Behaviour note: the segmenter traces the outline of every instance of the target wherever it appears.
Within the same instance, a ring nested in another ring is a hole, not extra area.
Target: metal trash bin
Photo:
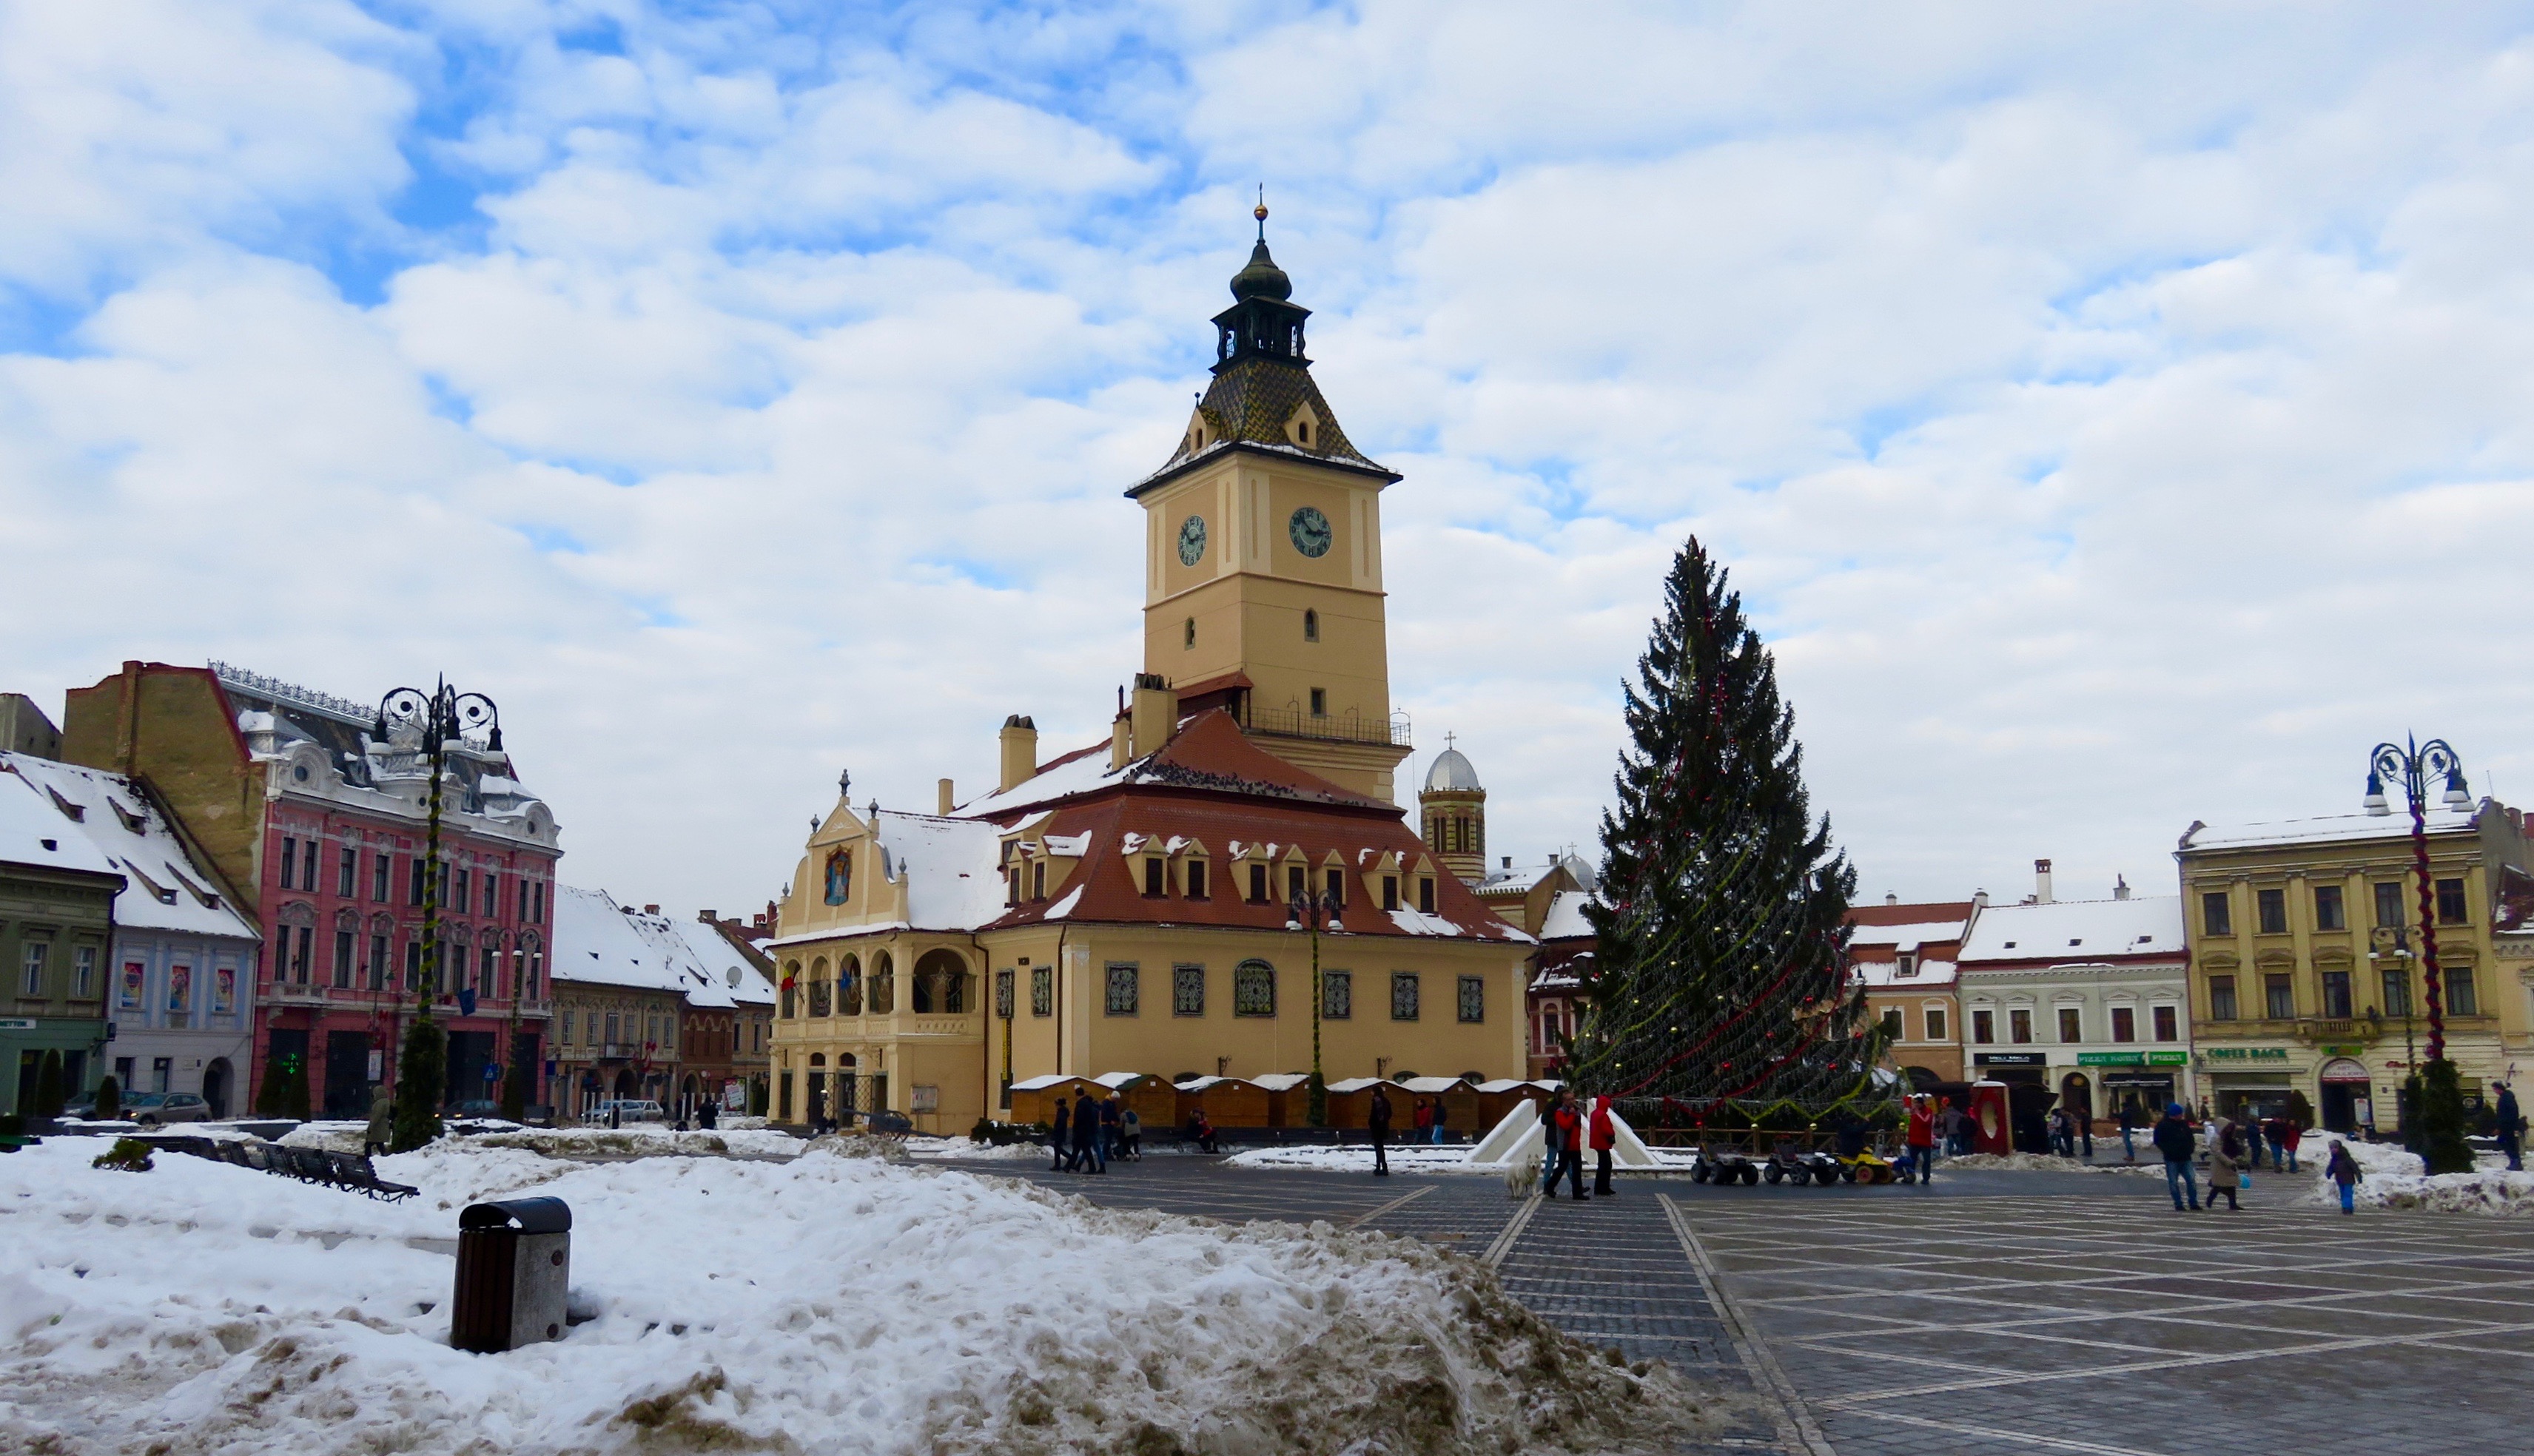
[[[540,1341],[561,1339],[566,1327],[571,1210],[560,1197],[535,1197],[475,1203],[460,1211],[451,1345],[473,1353],[498,1353]]]

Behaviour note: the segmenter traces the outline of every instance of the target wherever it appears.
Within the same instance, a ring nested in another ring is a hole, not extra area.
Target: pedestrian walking
[[[2197,1140],[2185,1116],[2183,1103],[2169,1103],[2165,1116],[2153,1128],[2150,1140],[2163,1156],[2170,1194],[2176,1211],[2184,1211],[2187,1194],[2189,1211],[2200,1211],[2201,1207],[2195,1174],[2194,1162],[2197,1150]]]
[[[2282,1117],[2282,1144],[2285,1150],[2287,1171],[2293,1174],[2300,1172],[2298,1157],[2300,1144],[2304,1130],[2299,1122],[2292,1116]]]
[[[2213,1210],[2217,1196],[2222,1193],[2232,1211],[2241,1211],[2238,1196],[2239,1184],[2250,1182],[2245,1162],[2249,1139],[2244,1136],[2242,1124],[2221,1115],[2212,1127],[2209,1140],[2210,1172],[2205,1209]]]
[[[2240,1118],[2235,1120],[2235,1125],[2242,1135],[2248,1156],[2248,1166],[2257,1171],[2262,1165],[2262,1141],[2259,1129],[2259,1116],[2248,1107]]]
[[[1582,1115],[1570,1090],[1561,1090],[1555,1116],[1558,1128],[1561,1152],[1557,1173],[1569,1182],[1572,1199],[1579,1201],[1587,1199],[1583,1188],[1582,1149],[1586,1132]],[[1557,1177],[1551,1177],[1548,1196],[1553,1197]]]
[[[1392,1105],[1380,1084],[1376,1083],[1372,1089],[1367,1116],[1367,1126],[1374,1154],[1373,1176],[1390,1176],[1386,1155],[1386,1144],[1392,1119]]]
[[[1413,1141],[1418,1144],[1426,1143],[1430,1136],[1432,1111],[1425,1099],[1420,1097],[1414,1100],[1413,1121]]]
[[[1119,1157],[1122,1133],[1120,1118],[1122,1103],[1118,1094],[1113,1091],[1110,1096],[1098,1103],[1102,1151],[1101,1167],[1104,1172],[1108,1163]]]
[[[1105,1173],[1100,1136],[1101,1122],[1099,1108],[1086,1087],[1080,1092],[1074,1107],[1073,1130],[1076,1152],[1075,1171],[1081,1173]]]
[[[1598,1197],[1615,1196],[1611,1181],[1615,1136],[1615,1121],[1611,1108],[1611,1099],[1604,1095],[1596,1098],[1588,1129],[1589,1143],[1596,1153],[1597,1167],[1594,1194]]]
[[[1920,1094],[1909,1099],[1904,1140],[1908,1160],[1918,1187],[1925,1188],[1932,1180],[1936,1118],[1932,1096]]]
[[[2502,1149],[2505,1153],[2508,1171],[2523,1171],[2522,1147],[2526,1122],[2520,1114],[2517,1100],[2511,1088],[2504,1081],[2496,1083],[2498,1094],[2496,1112],[2498,1123],[2498,1136]]]
[[[1124,1156],[1130,1161],[1140,1162],[1141,1125],[1139,1115],[1129,1106],[1119,1114],[1120,1132]]]
[[[1446,1106],[1442,1098],[1438,1096],[1433,1102],[1430,1123],[1430,1141],[1438,1146],[1446,1141],[1448,1115]]]
[[[1971,1144],[1971,1120],[1960,1105],[1948,1102],[1943,1110],[1943,1128],[1945,1134],[1948,1156],[1960,1156],[1968,1154]]]
[[[1555,1185],[1561,1171],[1562,1144],[1556,1115],[1565,1094],[1562,1090],[1541,1108],[1539,1118],[1543,1136],[1543,1167],[1541,1189],[1542,1195],[1553,1195]]]
[[[392,1138],[392,1101],[390,1091],[383,1085],[374,1090],[363,1149],[364,1156],[385,1155],[390,1149]]]
[[[2138,1161],[2135,1145],[2135,1136],[2139,1121],[2139,1108],[2135,1097],[2129,1097],[2121,1102],[2118,1115],[2118,1124],[2123,1142],[2126,1162],[2134,1163]]]
[[[1068,1171],[1072,1164],[1072,1145],[1069,1132],[1070,1122],[1069,1103],[1059,1095],[1056,1100],[1050,1144],[1055,1156],[1051,1171]]]
[[[1192,1124],[1200,1151],[1207,1153],[1217,1153],[1221,1150],[1216,1132],[1205,1112],[1201,1108],[1193,1115]]]
[[[2354,1215],[2354,1189],[2361,1176],[2359,1167],[2343,1142],[2336,1138],[2331,1141],[2331,1149],[2326,1166],[2326,1177],[2336,1186],[2341,1209],[2344,1215]]]
[[[2074,1158],[2074,1119],[2064,1106],[2053,1110],[2050,1115],[2048,1138],[2051,1152],[2059,1157]]]
[[[2273,1172],[2288,1172],[2284,1151],[2284,1127],[2286,1115],[2283,1111],[2260,1121],[2256,1137],[2265,1145]]]

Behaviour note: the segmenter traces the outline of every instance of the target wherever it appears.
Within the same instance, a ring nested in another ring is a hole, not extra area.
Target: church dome
[[[1455,748],[1448,747],[1433,761],[1423,786],[1426,790],[1479,790],[1482,786],[1470,760]]]
[[[1289,275],[1275,263],[1262,237],[1255,245],[1249,262],[1231,279],[1230,288],[1236,300],[1263,297],[1279,301],[1289,300],[1294,289]]]

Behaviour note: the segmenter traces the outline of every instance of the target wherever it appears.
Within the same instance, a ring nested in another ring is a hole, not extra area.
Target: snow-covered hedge
[[[56,1139],[0,1161],[0,1449],[202,1452],[541,1451],[1456,1453],[1641,1448],[1696,1432],[1701,1396],[1668,1370],[1631,1371],[1555,1333],[1505,1296],[1482,1265],[1409,1242],[1267,1223],[1235,1228],[1149,1212],[1112,1212],[1023,1185],[817,1149],[786,1162],[666,1156],[590,1165],[468,1137],[379,1162],[383,1176],[424,1188],[424,1196],[394,1206],[178,1154],[143,1175],[90,1169],[93,1139]],[[565,1197],[573,1208],[573,1300],[581,1321],[564,1341],[489,1357],[448,1347],[454,1210],[479,1197],[531,1191]]]

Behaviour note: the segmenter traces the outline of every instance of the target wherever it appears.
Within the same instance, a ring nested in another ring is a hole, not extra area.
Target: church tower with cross
[[[1407,721],[1393,713],[1388,679],[1380,512],[1380,492],[1401,477],[1362,455],[1350,441],[1311,376],[1304,338],[1309,310],[1292,302],[1293,281],[1269,255],[1263,201],[1255,210],[1260,233],[1247,263],[1229,282],[1234,304],[1214,318],[1219,353],[1210,379],[1169,460],[1125,494],[1145,508],[1144,673],[1176,690],[1181,715],[1224,707],[1256,745],[1286,762],[1376,799],[1398,802],[1394,772],[1411,751]]]
[[[1456,734],[1447,734],[1447,748],[1432,762],[1418,795],[1422,839],[1440,863],[1464,880],[1474,882],[1483,879],[1485,864],[1485,792],[1471,761],[1456,748]]]

